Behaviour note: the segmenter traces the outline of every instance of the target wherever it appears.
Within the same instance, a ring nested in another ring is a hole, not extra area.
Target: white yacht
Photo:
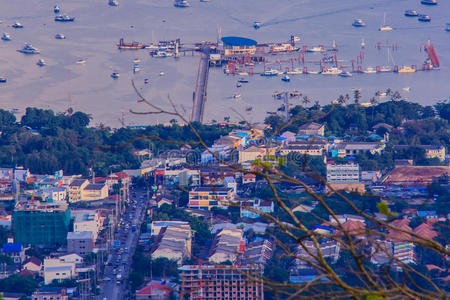
[[[383,24],[380,26],[379,31],[391,31],[392,29],[393,28],[388,25],[386,25],[386,13],[384,13],[384,15]]]
[[[379,73],[380,72],[391,72],[392,70],[392,68],[388,66],[384,66],[380,67]]]
[[[267,76],[269,77],[274,76],[278,76],[281,72],[277,70],[273,69],[269,69],[271,70],[267,70],[262,73],[261,76]]]
[[[327,75],[338,75],[342,73],[343,71],[335,67],[330,67],[332,68],[329,68],[321,72],[323,73],[320,74]]]
[[[1,39],[5,41],[11,41],[11,36],[7,33],[3,33]]]
[[[37,63],[35,63],[39,66],[41,66],[41,67],[46,65],[46,63],[44,59],[39,59]]]
[[[307,52],[325,52],[325,49],[322,47],[311,47],[313,48],[309,48],[308,47]]]
[[[39,54],[40,52],[41,51],[36,48],[35,48],[30,44],[25,44],[25,46],[21,49],[16,51],[26,54]]]
[[[373,74],[377,72],[376,69],[375,69],[372,67],[368,67],[367,69],[363,71],[363,73],[368,74]]]
[[[291,71],[287,71],[286,74],[291,75],[298,75],[303,74],[303,71],[301,69],[297,68],[295,68],[295,69]]]
[[[351,73],[347,71],[345,72],[343,72],[338,75],[341,77],[352,77],[352,73]]]

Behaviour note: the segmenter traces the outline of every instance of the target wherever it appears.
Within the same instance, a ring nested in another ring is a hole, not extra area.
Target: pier
[[[210,48],[205,46],[202,51],[198,69],[196,82],[195,86],[195,90],[193,94],[193,105],[191,117],[191,122],[202,122],[205,103],[207,98],[207,84],[209,72]]]

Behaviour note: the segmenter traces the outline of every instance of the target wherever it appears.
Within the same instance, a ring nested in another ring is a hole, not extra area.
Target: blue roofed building
[[[227,55],[252,55],[256,53],[256,48],[257,42],[254,40],[242,37],[228,36],[230,37],[224,37],[221,39],[224,45],[223,44],[224,50],[224,54]]]
[[[20,243],[4,243],[2,249],[2,254],[11,258],[14,262],[14,263],[21,264],[25,259],[25,250],[22,244]]]

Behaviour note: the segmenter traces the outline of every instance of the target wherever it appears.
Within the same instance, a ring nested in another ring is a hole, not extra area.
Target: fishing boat
[[[41,51],[36,48],[35,48],[30,44],[25,44],[25,46],[21,49],[16,51],[26,54],[39,54],[40,52]]]
[[[436,0],[422,0],[421,3],[421,4],[426,5],[437,5],[438,3],[438,1]]]
[[[113,72],[111,75],[112,78],[114,79],[118,79],[120,76],[121,75],[117,72]]]
[[[423,22],[429,22],[431,21],[431,17],[427,15],[421,14],[423,15],[419,15],[418,21]]]
[[[321,72],[321,74],[326,75],[338,75],[342,73],[343,71],[335,67],[331,67],[331,68],[326,69]]]
[[[380,66],[379,72],[391,72],[392,70],[392,68],[388,66],[382,66],[381,68]]]
[[[59,33],[55,35],[55,38],[58,39],[65,39],[66,38],[64,34],[59,34]]]
[[[22,23],[16,22],[11,26],[14,28],[19,29],[25,27],[21,24]]]
[[[286,74],[291,75],[299,75],[303,73],[304,72],[300,69],[296,68],[295,69],[291,71],[287,71]]]
[[[288,75],[285,75],[280,79],[285,82],[290,82],[290,77]]]
[[[242,84],[238,82],[237,81],[236,87],[238,88],[242,87]]]
[[[58,5],[54,5],[53,9],[54,13],[59,13],[60,11],[60,7]]]
[[[136,64],[141,62],[141,60],[137,58],[136,57],[133,61],[133,63],[135,63]]]
[[[133,50],[144,49],[146,46],[141,43],[134,41],[130,43],[125,43],[123,38],[122,37],[117,45],[117,47],[121,50]]]
[[[239,94],[234,94],[233,93],[232,98],[237,99],[238,99],[242,96]]]
[[[166,74],[162,71],[160,71],[159,75],[162,76],[164,76]]]
[[[250,81],[247,79],[242,77],[238,79],[238,83],[247,83]]]
[[[388,25],[386,25],[386,13],[384,13],[384,15],[383,24],[380,26],[379,31],[391,31],[392,29],[393,28]]]
[[[398,70],[398,73],[414,73],[415,71],[416,70],[408,66],[404,66]]]
[[[308,47],[307,52],[325,52],[325,49],[322,47],[311,47],[313,48],[309,48]]]
[[[418,12],[415,10],[406,10],[404,14],[406,16],[411,17],[415,17],[419,16]]]
[[[368,67],[367,69],[363,71],[363,73],[368,74],[372,74],[376,73],[376,69],[375,69],[372,67]]]
[[[76,64],[85,64],[86,62],[86,60],[82,59],[80,59],[76,61]]]
[[[7,33],[3,33],[1,39],[5,41],[11,41],[11,38],[9,34]]]
[[[259,29],[262,25],[262,23],[258,21],[254,21],[253,26],[255,29]]]
[[[361,19],[356,19],[352,24],[352,26],[357,27],[365,27],[366,25],[366,23]]]
[[[189,7],[190,5],[190,3],[186,0],[176,0],[174,4],[175,7],[183,7],[181,8]]]
[[[248,106],[245,108],[246,112],[249,112],[253,110],[253,107],[249,106]]]
[[[108,4],[111,6],[116,7],[120,6],[119,5],[119,2],[116,0],[109,0]]]
[[[350,72],[346,71],[341,73],[337,76],[348,78],[346,77],[352,77],[352,74]]]
[[[6,83],[7,81],[8,80],[4,77],[0,77],[0,83]]]
[[[262,73],[261,72],[261,76],[271,77],[276,76],[278,76],[280,73],[280,71],[272,69],[268,70],[267,70]]]
[[[133,73],[136,73],[140,71],[140,67],[139,64],[135,63],[133,67]]]
[[[37,63],[36,64],[41,67],[46,65],[46,63],[44,59],[39,59]]]
[[[75,17],[71,17],[67,15],[59,15],[55,17],[55,21],[58,22],[73,22],[75,19]]]
[[[149,79],[147,78],[144,79],[144,84],[148,84],[149,83]]]

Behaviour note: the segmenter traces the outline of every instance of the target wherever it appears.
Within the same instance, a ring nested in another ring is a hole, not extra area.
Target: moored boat
[[[174,4],[175,7],[189,7],[190,5],[190,3],[186,0],[176,0]]]
[[[6,83],[7,81],[8,80],[4,77],[0,77],[0,83]]]
[[[41,67],[46,65],[46,63],[44,59],[39,59],[37,63],[35,63],[39,66],[41,66]]]
[[[290,77],[288,75],[285,75],[280,79],[285,82],[290,82]]]
[[[119,2],[116,0],[109,0],[108,4],[111,6],[118,7],[119,6]]]
[[[421,4],[426,5],[437,5],[438,3],[438,1],[436,0],[422,0],[421,3]]]
[[[59,13],[60,11],[60,7],[58,5],[54,5],[53,9],[54,13]]]
[[[71,17],[67,15],[59,15],[55,17],[55,21],[58,22],[73,22],[75,19],[75,17]]]
[[[3,33],[1,39],[5,41],[11,41],[11,38],[9,34],[7,33]]]
[[[247,83],[250,81],[248,79],[244,78],[242,78],[242,77],[238,79],[238,82],[241,83]]]
[[[295,69],[291,71],[287,71],[286,74],[291,75],[299,75],[303,73],[304,72],[300,69],[296,68]]]
[[[259,29],[262,25],[262,23],[258,21],[254,21],[253,26],[255,29]]]
[[[350,72],[346,71],[341,73],[337,76],[344,77],[352,77],[352,74]]]
[[[415,10],[406,10],[404,14],[405,16],[412,17],[417,17],[419,15],[417,11]]]
[[[326,69],[321,72],[321,74],[326,75],[338,75],[342,73],[343,71],[335,67],[331,67],[331,68]]]
[[[268,76],[266,77],[278,76],[280,73],[281,72],[273,69],[269,69],[271,70],[267,70],[262,73],[261,72],[261,76]]]
[[[239,94],[234,94],[233,93],[232,98],[238,99],[242,96]]]
[[[361,19],[356,19],[352,24],[352,26],[357,27],[365,27],[366,25],[366,23]]]
[[[133,67],[133,73],[136,73],[140,71],[140,67],[138,63],[135,63]]]
[[[55,35],[55,38],[58,39],[65,39],[66,38],[64,34],[61,34],[59,33]]]
[[[421,22],[429,22],[431,21],[431,17],[427,15],[422,14],[421,16],[420,14],[418,20]]]
[[[368,74],[372,74],[376,73],[376,69],[375,69],[372,67],[368,67],[367,69],[363,71],[363,73]]]
[[[309,48],[308,47],[307,52],[325,52],[325,49],[322,47],[311,47],[313,48]]]
[[[381,68],[380,66],[379,72],[391,72],[392,70],[392,68],[388,66],[382,66]]]
[[[384,15],[383,24],[379,27],[379,31],[391,31],[392,29],[393,28],[388,25],[386,25],[386,13],[384,13]]]
[[[26,54],[39,54],[40,52],[40,50],[36,48],[35,48],[30,44],[25,44],[25,46],[21,49],[16,51]]]
[[[112,78],[115,79],[119,78],[120,76],[121,75],[117,72],[113,72],[111,75]]]
[[[76,64],[85,64],[86,62],[86,60],[82,59],[80,59],[76,61]]]
[[[446,24],[446,31],[450,32],[450,22]]]
[[[24,27],[20,22],[16,22],[11,26],[14,28],[19,29]]]
[[[415,71],[416,70],[408,66],[404,66],[398,70],[398,73],[414,73]]]

